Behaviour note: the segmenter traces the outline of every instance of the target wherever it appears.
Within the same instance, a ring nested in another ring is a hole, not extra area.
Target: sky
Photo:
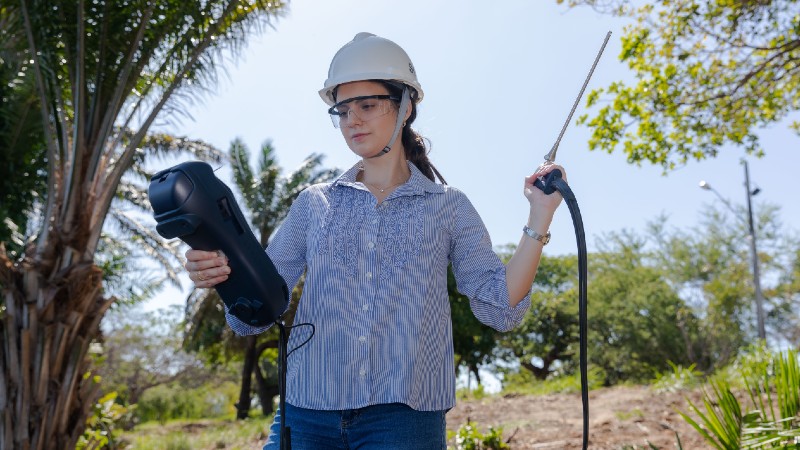
[[[570,9],[551,0],[505,0],[494,2],[443,0],[343,0],[331,1],[291,0],[288,13],[252,39],[236,58],[228,55],[217,62],[224,70],[217,85],[189,110],[192,117],[168,126],[172,134],[204,140],[226,151],[234,138],[240,137],[255,155],[263,142],[271,139],[281,166],[289,172],[311,153],[325,154],[324,165],[346,169],[358,162],[325,112],[327,107],[319,97],[332,55],[359,32],[366,31],[391,39],[406,50],[413,62],[425,94],[414,126],[432,143],[429,157],[450,185],[464,191],[481,215],[495,245],[519,242],[529,209],[522,193],[523,178],[533,172],[554,143],[608,30],[613,33],[586,91],[603,87],[614,81],[634,79],[626,66],[618,60],[625,21],[583,7]],[[713,193],[698,188],[703,179],[735,206],[746,202],[741,149],[726,146],[714,160],[694,161],[664,176],[661,166],[633,166],[622,154],[588,150],[589,129],[572,122],[559,145],[557,163],[563,165],[582,214],[590,253],[607,233],[624,230],[643,231],[648,223],[665,214],[670,227],[688,229],[698,224],[710,206],[724,207]],[[800,219],[800,203],[794,197],[800,190],[798,139],[783,123],[759,132],[767,155],[759,159],[748,156],[751,184],[762,189],[753,199],[755,208],[762,203],[776,204],[786,229],[796,230]],[[568,208],[564,204],[556,213],[546,254],[563,255],[578,252]],[[191,283],[184,277],[184,290],[166,289],[148,307],[184,302]],[[217,173],[224,182],[233,184],[224,168]],[[583,98],[574,118],[587,112]]]

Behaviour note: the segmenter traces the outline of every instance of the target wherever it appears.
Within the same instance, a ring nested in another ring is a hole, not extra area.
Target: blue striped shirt
[[[290,288],[307,269],[305,283],[294,323],[314,323],[316,332],[312,340],[290,355],[287,370],[287,401],[297,407],[326,410],[354,409],[377,404],[399,402],[421,411],[444,410],[455,406],[455,376],[451,313],[447,288],[447,263],[452,262],[459,291],[470,298],[471,310],[480,321],[503,332],[519,324],[530,305],[529,295],[514,308],[509,306],[505,266],[493,250],[490,237],[476,210],[462,192],[449,186],[433,183],[410,162],[411,177],[379,204],[363,184],[355,180],[360,166],[356,165],[333,182],[315,185],[303,191],[292,205],[290,213],[269,244],[267,253]],[[228,323],[237,334],[255,334],[263,331],[228,315]],[[301,326],[290,333],[289,350],[306,340],[311,330]]]

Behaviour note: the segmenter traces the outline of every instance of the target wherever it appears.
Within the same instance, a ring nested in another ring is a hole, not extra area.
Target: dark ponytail
[[[411,113],[407,121],[405,122],[400,136],[405,152],[406,159],[414,164],[426,177],[435,182],[437,177],[441,184],[447,184],[443,177],[430,161],[427,155],[428,151],[428,145],[426,145],[426,139],[411,128],[411,124],[415,121],[417,111],[415,98],[416,94],[412,90]],[[389,91],[390,95],[394,95],[400,97],[402,94],[403,85],[398,83],[381,81]]]

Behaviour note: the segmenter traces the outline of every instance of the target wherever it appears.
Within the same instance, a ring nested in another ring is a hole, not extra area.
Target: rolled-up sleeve
[[[308,191],[302,191],[293,203],[287,216],[282,224],[276,231],[268,245],[266,252],[270,258],[291,292],[305,269],[306,263],[306,249],[308,222]],[[229,313],[226,305],[225,310],[226,320],[233,331],[239,335],[252,335],[261,333],[270,328],[272,324],[261,327],[254,327],[243,322]]]
[[[464,194],[459,193],[450,251],[450,256],[459,291],[470,299],[470,305],[474,315],[481,322],[499,331],[508,331],[521,323],[530,305],[530,297],[529,292],[522,301],[514,307],[510,306],[506,280],[506,268],[493,249],[490,237],[483,222],[471,203]]]

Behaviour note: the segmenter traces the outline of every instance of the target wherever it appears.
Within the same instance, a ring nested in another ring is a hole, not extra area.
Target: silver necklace
[[[371,188],[379,191],[379,193],[383,193],[387,190],[397,186],[401,185],[406,182],[402,182],[392,185],[388,186],[384,188],[379,188],[373,184],[362,181],[362,183]]]
[[[380,188],[370,183],[368,183],[363,180],[364,169],[361,167],[355,179],[368,187],[378,191],[382,194],[388,190],[397,186],[404,184],[407,180],[382,188]]]

